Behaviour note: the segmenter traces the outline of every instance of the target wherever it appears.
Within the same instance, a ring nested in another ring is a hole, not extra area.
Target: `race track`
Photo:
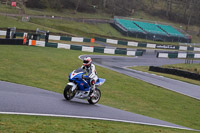
[[[139,124],[152,125],[158,126],[175,128],[184,129],[190,130],[190,128],[186,128],[182,126],[177,125],[156,119],[124,111],[110,107],[102,105],[96,104],[98,105],[91,105],[87,103],[87,101],[75,99],[70,102],[65,100],[62,94],[60,94],[53,92],[33,87],[26,86],[8,82],[0,81],[0,114],[16,114],[35,115],[54,116],[65,117],[82,118],[95,119],[106,120],[126,122]]]
[[[200,86],[172,79],[167,78],[160,76],[134,70],[126,68],[132,66],[158,66],[166,64],[170,64],[185,63],[185,59],[170,59],[160,58],[156,58],[156,51],[152,50],[150,50],[146,52],[144,56],[140,57],[125,57],[111,56],[107,56],[91,55],[92,58],[94,63],[101,66],[120,73],[139,79],[152,84],[156,85],[175,92],[194,98],[200,100]],[[83,55],[85,56],[80,56],[80,58],[84,58],[88,55]],[[200,61],[195,61],[195,63],[200,63]]]
[[[34,115],[57,116],[63,117],[84,118],[93,119],[108,120],[126,122],[140,124],[160,126],[167,127],[183,129],[192,130],[189,128],[181,126],[171,123],[137,114],[125,111],[102,105],[91,105],[86,102],[87,101],[75,99],[70,102],[65,100],[62,94],[52,92],[38,88],[1,81],[0,82],[0,114],[19,114]],[[166,78],[150,74],[127,69],[126,66],[132,66],[157,65],[168,64],[183,63],[185,60],[169,59],[159,59],[154,57],[156,53],[152,52],[147,53],[142,57],[129,57],[107,56],[98,56],[92,55],[93,61],[97,64],[104,67],[145,81],[165,88],[198,99],[200,98],[200,87],[198,86],[182,82]],[[80,56],[81,59],[85,56]]]

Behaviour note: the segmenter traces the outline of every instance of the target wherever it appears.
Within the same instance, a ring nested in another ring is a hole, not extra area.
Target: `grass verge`
[[[97,66],[98,76],[106,79],[106,83],[100,88],[102,92],[102,97],[99,104],[102,104],[114,107],[124,110],[156,118],[195,129],[199,129],[200,125],[200,104],[199,100],[194,99],[150,84],[144,82],[104,68]],[[69,50],[44,47],[18,46],[8,46],[0,45],[0,80],[8,81],[27,85],[41,88],[56,92],[63,93],[63,89],[68,81],[68,74],[73,70],[81,66],[82,65],[82,61],[78,59],[78,56],[84,54],[92,54],[84,52]]]
[[[103,36],[121,36],[121,34],[108,24],[92,24],[77,22],[70,21],[64,20],[46,19],[44,19],[32,18],[31,21],[32,22],[36,24],[43,25],[50,27],[54,27],[56,29],[60,30],[74,34],[78,36],[88,37]]]
[[[68,118],[49,117],[33,116],[29,116],[9,115],[0,115],[1,119],[0,120],[0,132],[2,133],[15,132],[34,132],[38,133],[45,132],[62,132],[73,133],[77,132],[86,133],[116,133],[125,133],[123,132],[130,133],[150,133],[154,132],[171,133],[193,133],[196,131],[190,131],[175,129],[166,128],[150,126],[142,125],[131,124],[127,123],[113,122],[108,121],[92,120]]]
[[[47,31],[50,30],[52,32],[61,33],[65,34],[65,32],[54,29],[54,28],[42,26],[37,24],[34,24],[30,22],[22,22],[20,18],[16,18],[5,16],[1,16],[0,14],[0,25],[1,29],[7,29],[9,27],[16,27],[17,29],[17,33],[19,28],[20,30],[24,30],[28,31],[27,30],[30,32],[31,31],[36,31],[37,28],[41,29],[39,30],[43,30]]]
[[[178,80],[189,83],[193,84],[200,85],[200,82],[197,80],[195,80],[179,76],[169,74],[156,72],[150,71],[149,72],[149,67],[147,66],[141,66],[137,67],[131,67],[131,69],[135,69],[136,70],[150,73],[162,76],[169,78]],[[176,69],[182,68],[182,70],[188,70],[188,69],[192,71],[192,69],[195,73],[196,70],[199,70],[200,64],[177,64],[173,65],[164,65],[161,67],[174,68],[178,68]]]

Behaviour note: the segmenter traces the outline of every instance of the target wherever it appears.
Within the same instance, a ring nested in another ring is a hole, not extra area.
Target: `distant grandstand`
[[[168,24],[166,24],[150,21],[146,21],[138,19],[134,19],[119,17],[115,17],[113,26],[124,35],[133,37],[140,38],[157,41],[177,42],[190,43],[191,43],[191,36],[176,28]]]

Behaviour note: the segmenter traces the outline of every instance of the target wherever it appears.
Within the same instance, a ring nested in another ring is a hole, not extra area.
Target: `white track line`
[[[12,112],[0,112],[0,114],[15,115],[19,115],[34,116],[41,116],[56,117],[72,118],[86,119],[99,120],[109,121],[120,122],[130,123],[142,125],[148,125],[153,126],[164,127],[168,128],[181,129],[186,130],[199,131],[197,130],[196,130],[188,128],[181,127],[171,126],[157,124],[147,123],[132,121],[123,120],[115,119],[104,118],[94,117],[81,116],[65,115],[50,114],[46,114],[32,113],[28,113]]]

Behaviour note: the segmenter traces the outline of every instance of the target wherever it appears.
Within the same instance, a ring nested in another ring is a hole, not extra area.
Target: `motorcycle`
[[[99,101],[101,96],[101,92],[97,87],[101,86],[105,81],[105,79],[100,78],[96,81],[95,86],[94,94],[91,98],[90,96],[91,94],[90,79],[89,77],[84,74],[86,74],[84,70],[80,68],[76,69],[78,70],[75,70],[69,74],[69,84],[68,82],[64,90],[64,93],[63,93],[66,100],[70,100],[74,98],[74,97],[80,99],[87,99],[90,104],[95,104]]]

